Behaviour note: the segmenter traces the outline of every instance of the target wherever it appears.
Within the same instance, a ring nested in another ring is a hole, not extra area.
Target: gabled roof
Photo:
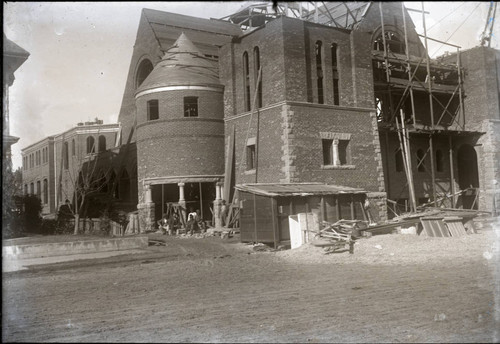
[[[264,196],[275,197],[302,196],[324,195],[345,194],[362,194],[367,192],[362,189],[347,187],[345,186],[331,185],[320,183],[268,183],[261,183],[257,184],[242,184],[234,186],[237,190],[250,193]]]
[[[242,31],[239,26],[225,21],[210,19],[206,19],[149,9],[143,9],[143,14],[149,23],[154,34],[160,45],[162,51],[166,51],[172,45],[182,32],[188,32],[191,40],[196,44],[202,46],[221,46],[231,41],[233,37],[241,35]]]
[[[171,86],[215,86],[222,87],[218,77],[218,65],[215,60],[204,57],[200,51],[191,41],[186,34],[182,33],[171,47],[166,52],[162,60],[155,66],[153,70],[139,87],[136,92],[136,95],[146,90],[162,87]]]

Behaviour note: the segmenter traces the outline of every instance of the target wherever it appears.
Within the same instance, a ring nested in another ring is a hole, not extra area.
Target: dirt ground
[[[275,251],[256,251],[252,245],[239,243],[239,238],[179,238],[157,235],[150,237],[166,241],[166,246],[149,246],[143,253],[122,255],[103,259],[74,261],[49,265],[32,266],[29,270],[3,273],[2,342],[430,342],[500,342],[500,227],[459,238],[429,238],[397,234],[377,236],[357,241],[352,255],[347,251],[326,255],[322,249],[307,244],[295,250]]]

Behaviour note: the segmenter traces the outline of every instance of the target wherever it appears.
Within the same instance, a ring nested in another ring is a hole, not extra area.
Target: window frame
[[[193,117],[199,117],[199,106],[198,101],[199,103],[199,97],[195,96],[186,96],[183,98],[184,110],[184,117],[190,118]],[[193,111],[194,115],[190,113]],[[192,107],[192,109],[189,108]]]
[[[157,99],[151,99],[147,101],[147,121],[151,121],[158,120],[159,118],[159,100]]]

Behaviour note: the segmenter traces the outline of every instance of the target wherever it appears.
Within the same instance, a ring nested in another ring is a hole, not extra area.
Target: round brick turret
[[[222,176],[224,172],[224,136],[223,87],[218,78],[218,66],[216,61],[203,56],[184,33],[179,38],[136,91],[138,175],[139,182],[162,177],[188,177],[202,178],[204,176]]]

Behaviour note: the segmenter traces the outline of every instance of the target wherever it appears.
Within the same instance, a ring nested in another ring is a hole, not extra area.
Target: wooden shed
[[[316,213],[320,221],[334,222],[341,219],[357,220],[367,220],[363,207],[363,203],[366,198],[366,191],[354,188],[316,183],[260,184],[246,184],[236,185],[235,188],[238,192],[240,211],[240,230],[242,242],[250,242],[273,243],[275,247],[281,243],[288,243],[290,239],[289,226],[289,216],[301,213]]]

